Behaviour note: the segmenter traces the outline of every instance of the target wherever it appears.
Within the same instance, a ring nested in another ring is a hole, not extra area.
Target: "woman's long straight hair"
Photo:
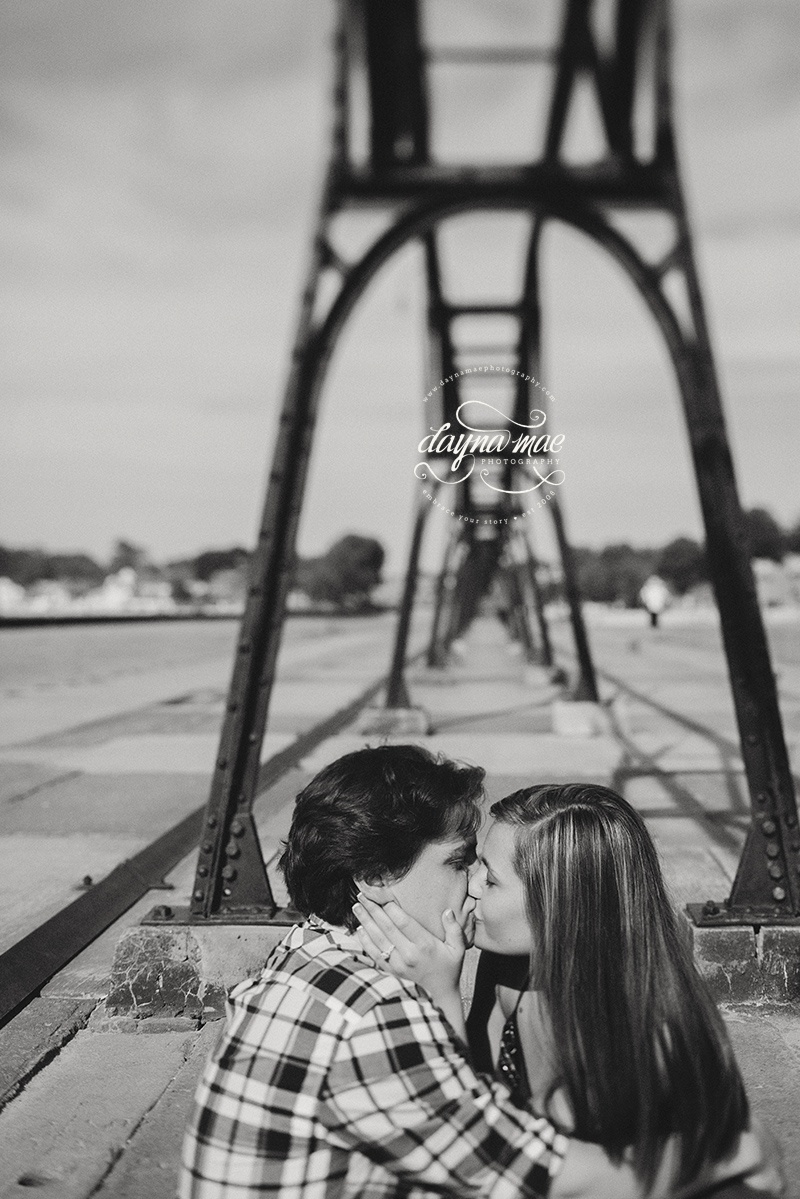
[[[517,827],[514,866],[524,885],[532,936],[531,985],[541,991],[552,1027],[556,1072],[549,1096],[562,1087],[572,1110],[575,1136],[601,1143],[616,1161],[631,1146],[634,1169],[647,1188],[652,1187],[667,1137],[677,1134],[680,1185],[690,1182],[705,1164],[725,1158],[748,1123],[748,1105],[742,1082],[722,1020],[679,932],[653,843],[639,814],[615,792],[599,785],[549,785],[525,788],[491,806],[494,819]]]

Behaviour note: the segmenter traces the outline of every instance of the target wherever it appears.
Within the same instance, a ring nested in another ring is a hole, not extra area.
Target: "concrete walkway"
[[[29,1194],[32,1187],[59,1199],[169,1199],[173,1195],[181,1135],[194,1086],[219,1028],[213,1021],[199,1030],[191,1020],[110,1020],[104,1011],[114,947],[121,933],[165,895],[154,891],[48,985],[42,997],[0,1033],[0,1095],[7,1097],[0,1115],[0,1199]],[[435,731],[417,739],[433,750],[486,767],[490,801],[533,781],[585,778],[616,785],[641,809],[656,839],[673,894],[678,902],[724,896],[730,887],[746,816],[737,761],[701,736],[676,736],[675,725],[650,709],[641,721],[627,700],[604,735],[558,735],[553,730],[553,704],[561,693],[540,673],[526,671],[496,623],[477,622],[464,655],[444,676],[419,670],[408,675],[412,698],[429,711]],[[784,1144],[790,1199],[800,1199],[800,1011],[795,1006],[727,1005],[725,1014],[756,1112]],[[371,740],[351,730],[325,741],[258,803],[259,828],[275,885],[274,858],[289,821],[295,794],[322,764]],[[321,688],[318,705],[340,706],[342,683],[322,666],[302,681],[304,687]],[[193,854],[170,876],[172,904],[187,903],[195,865]],[[259,966],[257,950],[250,960],[238,950],[230,954],[231,981]],[[181,753],[197,752],[198,772],[205,766],[205,746],[183,743]],[[150,728],[141,731],[140,751],[148,750],[145,739],[169,734]],[[287,729],[279,703],[275,709],[274,732]]]
[[[146,640],[148,629],[68,629],[63,643],[52,640],[61,630],[21,630],[21,645],[6,631],[0,646],[8,672],[0,694],[0,874],[0,953],[77,897],[84,878],[100,879],[121,861],[131,857],[205,801],[221,725],[235,639],[234,621],[194,627],[151,626],[154,644]],[[263,744],[262,757],[269,757],[356,695],[387,669],[391,614],[381,617],[289,622],[278,662],[278,676],[273,699],[275,717]],[[25,682],[24,661],[16,663],[19,680],[15,682],[15,659],[35,658],[30,632],[43,640],[52,657],[64,658],[63,677],[55,682],[42,665],[38,679],[33,661]],[[112,631],[131,640],[128,648],[120,639],[104,649],[96,636]]]

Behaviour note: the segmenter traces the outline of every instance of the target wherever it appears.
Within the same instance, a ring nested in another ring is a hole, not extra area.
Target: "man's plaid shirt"
[[[288,1199],[382,1199],[448,1195],[508,1199],[545,1194],[568,1144],[548,1122],[515,1109],[503,1085],[475,1073],[450,1025],[421,988],[378,970],[363,954],[356,936],[313,919],[293,929],[273,952],[260,978],[233,989],[226,1028],[201,1081],[185,1141],[180,1192],[182,1199],[251,1199],[255,1195],[280,1195]]]

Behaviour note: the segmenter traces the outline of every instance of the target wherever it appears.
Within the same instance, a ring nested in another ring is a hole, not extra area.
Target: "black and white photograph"
[[[792,0],[9,0],[0,13],[0,316],[4,349],[0,506],[0,1199],[605,1199],[800,1199],[800,6]]]

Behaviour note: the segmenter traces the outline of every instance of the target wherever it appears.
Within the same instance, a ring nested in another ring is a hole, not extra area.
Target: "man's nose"
[[[477,900],[481,898],[483,888],[480,875],[480,866],[476,863],[470,873],[468,883],[468,894]]]

